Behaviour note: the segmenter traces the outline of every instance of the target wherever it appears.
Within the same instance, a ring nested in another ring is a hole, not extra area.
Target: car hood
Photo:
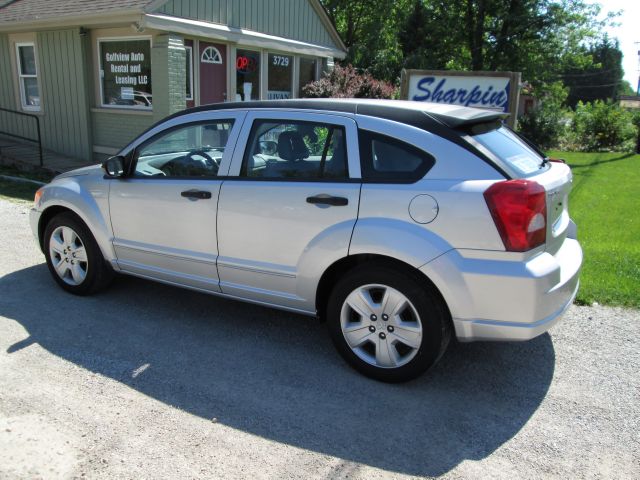
[[[61,174],[56,176],[54,180],[59,179],[78,176],[89,175],[99,173],[102,169],[101,163],[96,165],[93,165],[72,170]]]

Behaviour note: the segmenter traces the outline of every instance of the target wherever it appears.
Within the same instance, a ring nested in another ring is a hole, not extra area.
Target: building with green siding
[[[42,144],[46,149],[84,161],[101,160],[117,151],[150,125],[170,114],[188,107],[223,101],[297,98],[303,85],[319,77],[322,71],[332,67],[334,58],[344,58],[346,49],[319,0],[0,0],[0,109],[0,132],[32,138],[33,122],[18,121],[15,111],[36,115],[40,122]]]

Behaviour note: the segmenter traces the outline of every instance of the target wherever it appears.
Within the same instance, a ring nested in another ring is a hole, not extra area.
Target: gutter
[[[195,36],[199,36],[238,43],[243,45],[269,49],[282,50],[294,53],[325,57],[345,58],[346,52],[331,47],[323,46],[266,34],[250,30],[202,21],[157,14],[144,14],[140,26],[153,29]]]

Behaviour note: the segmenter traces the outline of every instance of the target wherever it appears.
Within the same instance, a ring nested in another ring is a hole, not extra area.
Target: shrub
[[[518,119],[518,129],[523,135],[536,144],[543,150],[550,149],[558,146],[564,137],[569,115],[568,111],[562,106],[567,97],[567,89],[563,87],[562,82],[556,82],[539,88],[536,96],[540,101],[538,106]]]
[[[568,121],[568,113],[563,109],[546,107],[542,105],[519,118],[518,130],[527,138],[544,150],[557,147],[565,137],[566,125]]]
[[[620,151],[629,152],[635,150],[637,134],[637,128],[634,124],[633,114],[614,103],[598,100],[592,103],[577,103],[572,126],[576,149],[583,151]]]
[[[320,80],[312,82],[302,88],[302,96],[308,98],[364,98],[387,99],[395,98],[395,88],[391,84],[375,79],[369,72],[359,73],[351,64],[344,67],[335,65],[334,69],[326,73]]]

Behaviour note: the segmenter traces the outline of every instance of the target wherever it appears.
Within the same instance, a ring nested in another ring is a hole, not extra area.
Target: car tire
[[[57,215],[50,220],[44,231],[44,252],[49,270],[56,281],[64,290],[76,295],[87,295],[95,292],[107,286],[114,276],[113,270],[106,262],[93,236],[86,225],[74,214],[70,212],[65,212]]]
[[[329,298],[327,309],[327,321],[332,340],[340,354],[351,366],[368,377],[390,383],[403,382],[416,378],[435,364],[445,351],[451,336],[450,314],[443,300],[433,286],[417,272],[398,267],[392,263],[376,262],[354,268],[338,281]]]

